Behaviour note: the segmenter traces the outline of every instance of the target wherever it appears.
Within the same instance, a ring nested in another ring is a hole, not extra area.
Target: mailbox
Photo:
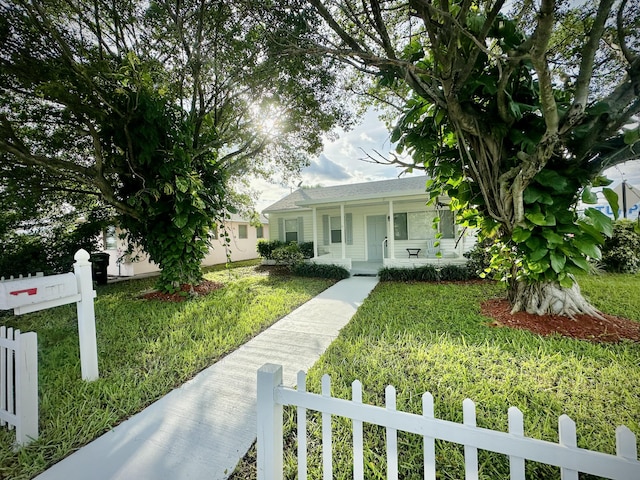
[[[6,280],[0,282],[0,310],[13,309],[30,306],[36,304],[49,304],[56,303],[60,305],[66,303],[71,303],[79,300],[78,289],[78,283],[74,273],[63,274],[47,276],[39,276]],[[55,301],[63,299],[66,301],[60,303]]]

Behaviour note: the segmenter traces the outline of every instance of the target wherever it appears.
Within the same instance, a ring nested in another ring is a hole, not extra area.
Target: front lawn
[[[128,281],[97,288],[95,307],[100,378],[90,384],[81,380],[75,304],[17,317],[3,311],[2,324],[38,334],[39,359],[40,439],[18,452],[12,452],[13,433],[0,428],[0,478],[23,479],[32,477],[150,404],[239,346],[276,321],[332,284],[330,280],[269,275],[249,261],[243,267],[231,269],[213,268],[207,270],[206,279],[222,283],[224,287],[207,296],[180,303],[150,301],[139,298],[140,294],[154,285],[155,278]]]
[[[307,383],[310,391],[320,392],[320,377],[327,372],[331,376],[333,396],[351,399],[351,383],[357,378],[363,383],[363,402],[384,406],[384,388],[389,384],[397,387],[397,409],[421,414],[421,394],[429,390],[434,396],[436,417],[462,423],[462,401],[468,397],[476,402],[478,426],[507,432],[507,410],[512,404],[524,412],[526,436],[557,442],[557,418],[565,412],[577,423],[578,446],[615,455],[615,427],[624,423],[640,438],[640,344],[626,341],[618,344],[597,344],[555,336],[544,338],[518,329],[489,327],[490,320],[480,314],[480,303],[486,299],[504,294],[502,288],[491,283],[471,285],[413,283],[380,283],[337,338],[309,373]],[[602,311],[640,321],[640,275],[607,275],[579,279],[584,292]],[[365,430],[365,478],[386,478],[384,429],[369,425]],[[411,434],[399,434],[399,459],[400,479],[422,479],[422,438]],[[334,478],[352,478],[350,421],[334,419]],[[439,442],[437,448],[439,479],[464,479],[463,452],[459,446]],[[508,462],[504,456],[480,452],[481,479],[509,479]],[[286,431],[285,478],[296,478],[295,413],[289,407],[285,419]],[[309,478],[322,478],[320,420],[316,414],[311,421]],[[527,479],[561,478],[557,468],[527,462]],[[236,479],[254,478],[251,462],[247,457],[236,472]]]

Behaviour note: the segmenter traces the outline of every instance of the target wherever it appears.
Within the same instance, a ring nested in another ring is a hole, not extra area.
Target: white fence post
[[[258,370],[257,383],[257,480],[283,480],[283,410],[282,405],[275,402],[274,393],[275,389],[282,385],[282,366],[271,364],[266,364]]]
[[[95,293],[93,289],[92,274],[92,268],[89,260],[90,254],[81,248],[75,255],[74,271],[78,285],[78,291],[81,296],[81,300],[77,302],[78,328],[79,336],[81,371],[83,380],[90,381],[97,379],[99,375],[98,368],[95,317],[94,303],[93,300]]]
[[[20,342],[19,357],[16,359],[18,364],[17,383],[18,400],[16,408],[18,416],[18,424],[16,430],[16,441],[18,445],[23,445],[38,437],[38,423],[39,419],[38,408],[38,373],[37,350],[37,334],[34,332],[27,332],[19,335],[18,341]]]

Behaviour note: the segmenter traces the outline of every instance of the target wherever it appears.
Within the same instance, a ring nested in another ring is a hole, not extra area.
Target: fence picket
[[[516,407],[510,407],[508,410],[508,430],[510,434],[520,437],[524,437],[524,420],[522,412]],[[511,455],[509,458],[510,464],[510,480],[525,480],[525,459]]]
[[[628,427],[622,425],[617,427],[616,432],[616,452],[617,456],[630,460],[637,461],[637,441],[635,436]]]
[[[306,418],[306,409],[303,407],[297,407],[297,424],[298,446],[298,478],[301,480],[307,480],[307,431],[306,427],[307,423]],[[297,390],[299,391],[306,392],[306,375],[304,371],[299,371],[297,375]]]
[[[567,415],[561,415],[558,420],[559,432],[559,441],[560,445],[573,449],[577,448],[577,439],[575,422]],[[561,468],[561,480],[578,480],[578,471],[565,467]]]
[[[15,357],[19,352],[19,342],[16,342],[13,350],[8,350],[7,353],[6,365],[7,389],[7,403],[6,410],[15,415],[16,410],[15,407],[15,398],[16,394],[15,387]],[[15,341],[20,336],[20,331],[9,328],[7,331],[8,338]],[[10,424],[9,429],[13,429],[14,425]]]
[[[398,454],[397,429],[390,427],[386,427],[387,453],[387,480],[397,480],[398,476]],[[390,385],[385,388],[385,408],[390,411],[396,411],[396,388]]]
[[[364,462],[363,439],[363,422],[355,419],[353,419],[353,454],[354,480],[364,480]],[[362,405],[362,385],[359,380],[355,380],[352,384],[352,401],[357,405]]]
[[[6,358],[10,349],[2,343],[0,343],[0,411],[7,411],[7,402],[6,398],[8,385],[7,384]],[[6,327],[1,325],[0,330],[0,339],[7,338]],[[0,425],[5,426],[7,422],[0,418]]]
[[[423,436],[424,450],[424,480],[436,480],[436,467],[435,444],[435,437]],[[430,418],[434,418],[434,402],[432,394],[426,391],[422,396],[422,405],[423,417]]]
[[[464,447],[465,469],[465,480],[478,480],[478,453],[476,447],[465,445]],[[463,402],[463,424],[472,427],[476,427],[476,412],[475,403],[469,399],[465,399]]]
[[[323,463],[323,480],[332,480],[333,475],[332,454],[332,435],[331,414],[322,412],[322,441]],[[329,375],[325,374],[322,378],[321,385],[321,392],[323,397],[331,397],[331,381]]]

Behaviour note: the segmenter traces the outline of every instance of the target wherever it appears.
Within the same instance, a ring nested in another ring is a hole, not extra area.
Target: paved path
[[[352,317],[358,307],[377,283],[377,277],[353,277],[339,282],[288,315],[268,329],[188,382],[38,476],[36,480],[141,480],[224,479],[232,473],[238,461],[248,450],[256,436],[256,372],[265,363],[283,364],[284,384],[294,386],[297,372],[311,367]]]

